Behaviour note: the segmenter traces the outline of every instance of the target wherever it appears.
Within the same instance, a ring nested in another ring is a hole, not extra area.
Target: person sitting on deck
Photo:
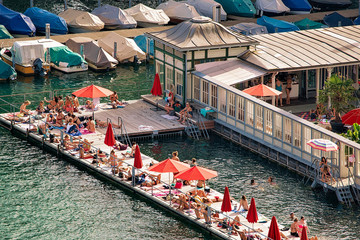
[[[92,101],[88,100],[86,102],[85,108],[89,110],[94,110],[95,108],[95,107]]]
[[[66,131],[68,134],[77,135],[79,135],[80,131],[79,133],[79,127],[78,127],[76,123],[75,125],[73,118],[69,118],[69,123],[67,124]]]
[[[94,133],[96,131],[95,128],[95,121],[94,123],[93,119],[91,115],[88,119],[88,121],[86,127],[89,132]]]
[[[59,127],[63,127],[63,120],[65,117],[63,114],[61,109],[58,109],[57,111],[57,115],[55,123],[55,126]]]
[[[247,199],[245,195],[242,195],[242,199],[241,197],[239,204],[239,209],[238,207],[237,211],[242,211],[240,210],[247,211],[249,210],[249,205]]]
[[[125,154],[123,153],[121,154],[125,157],[134,157],[135,153],[136,146],[136,142],[132,142],[132,145],[131,152],[126,152]]]
[[[57,107],[55,107],[59,110],[62,110],[64,105],[64,101],[62,97],[63,96],[58,96],[58,100]]]
[[[180,102],[178,101],[176,101],[174,105],[174,108],[175,112],[180,112],[182,110],[182,106]]]
[[[291,224],[290,229],[290,235],[295,237],[299,237],[299,233],[298,235],[299,230],[298,223],[298,219],[295,217],[293,221],[295,221]]]
[[[27,106],[31,104],[31,102],[27,100],[25,101],[24,101],[22,105],[20,107],[20,115],[22,116],[26,116],[30,114],[30,110],[26,109]]]
[[[69,100],[72,100],[73,111],[76,112],[82,113],[79,111],[79,109],[80,106],[78,98],[73,94],[72,93],[72,98]]]
[[[174,111],[174,103],[173,99],[170,99],[166,106],[164,108],[168,115],[169,114],[170,116],[170,112],[173,111]]]
[[[180,116],[179,120],[177,120],[183,124],[185,124],[186,117],[187,118],[191,118],[193,115],[192,109],[189,102],[187,102],[186,105],[186,107],[179,112]]]
[[[65,135],[64,139],[63,144],[66,150],[72,150],[77,148],[79,142],[75,143],[75,141],[71,142],[70,139],[69,135]]]
[[[46,97],[44,97],[44,101],[48,103],[49,103],[45,109],[45,113],[48,113],[53,110],[56,110],[57,105],[58,101],[58,99],[55,95],[52,100],[47,100]]]
[[[128,147],[128,145],[126,144],[124,144],[120,142],[119,143],[115,143],[114,148],[120,151],[126,150]]]
[[[37,115],[39,115],[43,117],[44,117],[43,113],[45,112],[44,103],[44,101],[40,101],[40,102],[37,108],[36,107],[36,111]]]
[[[174,151],[173,153],[172,151],[172,158],[171,159],[173,160],[180,161],[179,157],[178,156],[178,151]]]
[[[73,113],[71,116],[75,124],[78,124],[76,125],[80,128],[84,127],[84,125],[78,116],[75,116]]]
[[[311,109],[310,112],[310,119],[312,120],[316,120],[317,119],[317,115],[315,110]]]
[[[65,101],[64,108],[63,106],[64,111],[69,112],[67,113],[73,114],[74,111],[73,104],[70,97],[68,96],[66,96]]]
[[[331,180],[331,182],[335,182],[335,180],[332,176],[330,172],[330,167],[328,165],[324,165],[322,173],[321,181],[325,182],[329,182],[327,181]]]
[[[153,175],[149,174],[145,177],[145,181],[140,185],[143,186],[149,187],[154,186],[161,183],[161,174],[157,175]]]
[[[89,140],[88,139],[84,139],[83,146],[85,152],[89,152],[91,149],[91,144],[94,142],[89,142]]]
[[[109,161],[110,167],[114,170],[112,170],[114,174],[118,174],[119,172],[119,168],[122,164],[122,161],[118,161],[118,159],[115,153],[115,152],[113,148],[110,153]]]
[[[56,119],[54,114],[52,113],[48,113],[46,117],[46,123],[51,124],[55,124],[56,123]]]
[[[306,223],[304,216],[301,216],[301,218],[297,225],[298,227],[298,234],[301,239],[302,229],[302,227],[303,229],[304,227],[309,235],[310,231]]]
[[[88,159],[93,158],[93,155],[85,152],[84,147],[81,146],[79,151],[80,155],[80,159]]]
[[[108,124],[106,121],[102,121],[98,119],[95,119],[95,121],[96,127],[105,128],[109,125]],[[112,122],[112,127],[115,128],[119,128],[120,130],[121,126],[122,125],[113,124]]]

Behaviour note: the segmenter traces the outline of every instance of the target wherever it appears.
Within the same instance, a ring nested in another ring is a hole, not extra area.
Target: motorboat
[[[221,10],[220,15],[220,19],[221,21],[225,21],[227,18],[227,14],[221,5],[217,2],[213,0],[187,0],[187,3],[190,5],[194,6],[196,10],[200,15],[205,16],[211,18],[213,18],[213,7],[218,6],[220,6]]]
[[[238,33],[249,36],[254,35],[264,34],[268,33],[267,28],[264,26],[254,23],[239,23],[228,28],[231,30]]]
[[[15,80],[17,78],[17,74],[14,68],[10,66],[10,65],[6,63],[2,60],[0,58],[0,81],[9,80]]]
[[[8,32],[8,31],[5,27],[5,26],[0,24],[0,39],[10,39],[14,37]]]
[[[312,7],[308,1],[309,0],[282,0],[282,1],[290,10],[289,14],[310,14]]]
[[[133,62],[138,63],[136,62],[144,60],[146,59],[146,55],[137,45],[133,39],[127,38],[113,32],[111,32],[103,38],[99,39],[97,44],[101,47],[119,61],[120,63]],[[117,46],[115,52],[115,41]]]
[[[140,3],[128,9],[124,10],[127,14],[131,15],[136,21],[138,26],[143,27],[150,27],[162,25],[167,25],[170,20],[170,19],[162,9],[154,9]]]
[[[30,18],[23,14],[12,10],[7,8],[1,4],[0,5],[0,24],[5,26],[6,29],[15,37],[30,37],[35,36],[36,32],[36,28]]]
[[[65,45],[71,50],[79,54],[84,57],[88,64],[91,69],[95,71],[103,71],[112,70],[116,68],[118,61],[98,45],[96,41],[90,38],[86,37],[76,37],[66,40]]]
[[[322,11],[327,11],[343,9],[348,8],[352,3],[352,1],[350,0],[309,0],[309,1],[315,10]]]
[[[276,19],[265,16],[260,17],[262,18],[257,19],[257,24],[261,25],[266,27],[269,33],[284,32],[295,31],[300,30],[295,24],[281,20]]]
[[[142,34],[143,35],[139,35],[134,38],[135,43],[137,44],[142,51],[149,55],[153,57],[154,55],[154,40],[150,38],[149,38]]]
[[[293,23],[301,30],[314,29],[320,28],[324,28],[329,27],[321,23],[313,21],[307,18],[304,19]]]
[[[126,13],[126,12],[119,8],[111,5],[106,4],[97,8],[95,8],[91,13],[99,17],[105,24],[105,29],[113,30],[116,29],[125,29],[134,28],[138,25],[137,24],[136,20],[130,15]]]
[[[178,2],[171,0],[168,1],[160,4],[156,9],[160,9],[164,10],[164,11],[170,19],[170,22],[174,23],[178,23],[191,19],[195,17],[199,17],[201,15],[196,11],[195,7],[188,4],[184,2]]]
[[[74,33],[79,33],[92,32],[99,31],[104,28],[105,25],[103,21],[99,20],[101,19],[95,15],[88,12],[68,8],[68,9],[60,13],[58,16],[64,18],[68,26],[68,28],[69,32]]]
[[[354,25],[353,21],[350,19],[343,16],[337,12],[334,12],[328,15],[325,15],[325,18],[324,16],[323,21],[327,26],[332,27],[349,26]]]
[[[255,13],[256,15],[256,10],[251,0],[217,0],[215,1],[222,5],[223,8],[227,14],[245,17],[254,17]]]
[[[31,19],[36,28],[36,31],[42,34],[46,34],[46,24],[49,23],[50,25],[50,34],[55,35],[60,35],[67,34],[68,30],[66,22],[63,18],[56,15],[43,9],[42,9],[35,7],[31,7],[33,8],[29,8],[23,13]]]
[[[261,16],[265,15],[269,16],[282,15],[282,14],[290,12],[290,9],[281,1],[283,0],[256,0],[255,5],[255,7],[257,11],[257,15]]]
[[[12,48],[3,48],[0,52],[2,60],[9,65],[14,67],[16,71],[24,75],[44,75],[50,71],[50,64],[45,61],[45,52],[42,44],[41,44],[36,40],[31,40],[29,41],[18,41],[14,42]]]

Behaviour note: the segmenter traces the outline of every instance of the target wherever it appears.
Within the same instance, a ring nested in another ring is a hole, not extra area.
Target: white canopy
[[[14,59],[15,63],[24,65],[28,65],[28,64],[32,65],[34,60],[39,57],[44,63],[45,57],[45,52],[42,44],[40,42],[39,44],[37,40],[32,40],[30,41],[17,41],[13,43],[12,49],[11,49],[14,54]]]
[[[230,59],[232,60],[223,61],[211,62],[200,64],[195,65],[196,72],[194,74],[203,78],[209,77],[216,80],[228,85],[232,85],[250,80],[256,78],[260,77],[266,74],[267,72],[253,65],[244,62],[238,59]]]
[[[260,10],[260,11],[276,13],[288,12],[291,10],[281,1],[283,0],[256,0],[255,5],[256,9]]]
[[[70,28],[79,28],[84,30],[85,31],[99,31],[104,28],[104,22],[100,20],[100,18],[93,14],[83,11],[75,10],[70,8],[61,13],[57,16],[63,17]]]
[[[128,9],[124,10],[127,14],[131,15],[137,22],[143,22],[152,23],[154,24],[163,25],[167,24],[170,20],[169,18],[162,9],[153,9],[140,3]]]
[[[157,8],[157,9],[161,9],[171,18],[186,20],[191,19],[195,17],[199,17],[201,15],[196,11],[195,7],[183,2],[176,2],[172,0],[168,1],[160,4]]]
[[[187,3],[190,5],[194,6],[196,10],[200,15],[208,17],[213,18],[213,7],[219,5],[221,8],[221,16],[220,16],[222,21],[225,21],[227,17],[227,13],[224,10],[221,4],[218,3],[213,0],[187,0]]]

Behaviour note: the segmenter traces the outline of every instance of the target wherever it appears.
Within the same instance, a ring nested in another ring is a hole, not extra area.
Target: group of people
[[[320,170],[321,174],[321,181],[325,182],[332,181],[330,182],[335,182],[335,180],[331,174],[330,167],[328,164],[327,159],[324,157],[322,157],[320,162],[319,165]]]
[[[277,75],[275,85],[275,89],[281,92],[277,97],[276,95],[276,106],[279,106],[279,102],[281,107],[282,106],[283,106],[282,98],[282,94],[284,86],[285,85],[281,82],[279,77]],[[291,74],[290,76],[289,74],[286,78],[285,91],[286,89],[286,104],[290,105],[290,95],[292,88],[292,82],[293,82]]]
[[[167,103],[165,107],[164,106],[166,113],[172,116],[175,116],[176,112],[179,114],[179,118],[178,121],[184,125],[187,118],[192,118],[193,116],[193,110],[189,102],[188,101],[183,109],[182,106],[180,102],[179,101],[175,101],[175,99],[173,91],[173,85],[172,85],[169,92],[168,97],[165,99]]]
[[[291,213],[290,214],[290,219],[293,221],[290,227],[290,232],[291,236],[298,237],[302,238],[301,237],[303,227],[304,228],[306,229],[307,233],[310,233],[310,231],[306,223],[304,215],[303,217],[302,215],[299,221],[298,219],[293,212]]]

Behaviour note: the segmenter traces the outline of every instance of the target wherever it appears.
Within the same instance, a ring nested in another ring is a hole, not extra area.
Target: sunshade
[[[136,168],[141,169],[143,166],[143,164],[141,156],[140,150],[138,145],[136,145],[135,151],[134,166]]]
[[[307,227],[305,226],[303,226],[300,240],[308,240],[307,231]]]
[[[159,75],[160,74],[156,73],[153,84],[151,91],[151,94],[155,96],[162,96],[163,92],[162,94],[162,89],[160,81]]]
[[[268,234],[268,238],[272,239],[273,240],[281,240],[281,237],[279,229],[276,218],[277,217],[273,216],[271,221]]]
[[[315,149],[328,152],[329,151],[337,151],[339,147],[338,146],[338,145],[329,140],[325,139],[312,139],[308,141],[307,144],[308,145]]]
[[[252,197],[251,202],[247,215],[246,219],[247,219],[249,223],[257,223],[258,219],[258,216],[256,208],[255,199],[253,198]]]
[[[83,88],[72,93],[76,96],[79,97],[91,98],[95,98],[106,97],[112,94],[114,92],[99,86],[94,85],[90,85],[90,86]]]
[[[111,122],[110,124],[109,122],[107,129],[104,142],[106,145],[111,147],[114,146],[115,142],[116,142],[113,131],[112,126]]]
[[[206,180],[217,176],[217,172],[215,171],[200,167],[196,166],[193,167],[187,170],[182,171],[176,175],[175,174],[174,178],[178,178],[184,180]]]
[[[167,158],[169,159],[167,159],[156,164],[150,167],[148,170],[151,171],[163,173],[169,172],[169,173],[173,172],[172,173],[180,172],[189,169],[190,167],[189,165],[179,161],[171,159]]]
[[[267,86],[263,84],[260,84],[253,87],[249,88],[248,88],[242,91],[250,95],[255,96],[262,96],[260,97],[269,96],[276,96],[281,94],[283,92],[281,92],[277,90]]]
[[[224,212],[228,212],[232,211],[230,196],[229,191],[227,185],[225,188],[224,195],[221,207],[221,211]]]
[[[353,125],[355,123],[360,123],[360,108],[358,108],[350,111],[343,116],[342,117],[342,123],[349,125]]]

